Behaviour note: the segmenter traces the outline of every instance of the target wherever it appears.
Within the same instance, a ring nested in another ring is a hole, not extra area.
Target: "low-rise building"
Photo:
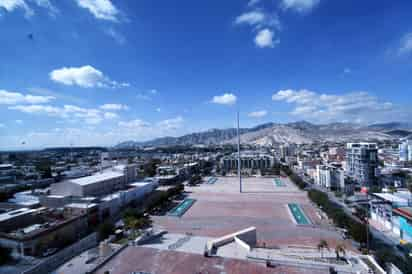
[[[271,155],[262,153],[248,152],[242,152],[241,155],[241,166],[242,170],[263,169],[268,169],[273,167],[275,163],[275,158]],[[234,153],[231,155],[222,157],[221,162],[222,169],[226,171],[237,170],[238,166],[238,153]]]
[[[94,175],[65,181],[60,183],[52,184],[51,189],[51,195],[74,196],[78,196],[82,197],[91,196],[102,196],[123,188],[125,184],[125,177],[123,172],[113,171],[105,171],[107,172],[98,173]]]
[[[399,236],[401,235],[400,220],[398,216],[398,218],[394,217],[394,210],[405,207],[409,207],[412,201],[411,199],[412,197],[409,191],[399,191],[401,192],[387,193],[371,193],[372,198],[370,202],[370,216],[373,221],[377,223],[381,226]]]
[[[35,209],[23,208],[0,214],[0,246],[6,247],[12,249],[12,254],[17,257],[28,256],[41,256],[48,250],[61,248],[79,239],[87,234],[89,220],[87,215],[65,215],[63,210],[55,210],[44,208]]]

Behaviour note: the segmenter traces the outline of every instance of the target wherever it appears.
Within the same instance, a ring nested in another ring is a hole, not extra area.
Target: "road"
[[[293,171],[309,186],[308,188],[317,190],[322,192],[328,195],[329,200],[330,200],[341,207],[344,212],[349,216],[356,221],[361,222],[361,221],[357,216],[353,215],[352,210],[344,203],[338,199],[336,197],[333,192],[328,191],[316,185],[315,185],[306,178],[300,171],[296,170]],[[388,237],[387,235],[371,226],[369,226],[369,229],[372,235],[377,239],[378,239],[387,244],[395,247],[398,243],[399,245],[399,240],[395,239],[396,238]]]

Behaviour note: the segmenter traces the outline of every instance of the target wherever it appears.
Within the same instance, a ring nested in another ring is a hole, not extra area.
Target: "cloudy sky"
[[[242,126],[251,126],[270,121],[281,122],[304,120],[319,123],[346,121],[364,124],[389,121],[410,121],[412,96],[412,0],[381,1],[363,0],[334,1],[330,0],[269,0],[185,1],[143,0],[139,1],[87,0],[0,0],[0,149],[23,149],[67,145],[112,145],[125,140],[146,140],[161,136],[175,136],[194,131],[233,126],[236,110],[240,109]]]

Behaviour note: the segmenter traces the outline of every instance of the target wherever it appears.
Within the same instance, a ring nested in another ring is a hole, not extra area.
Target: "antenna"
[[[241,164],[240,147],[240,140],[239,123],[239,110],[237,113],[237,131],[238,145],[237,143],[238,149],[238,171],[239,183],[240,193],[242,193],[242,185],[241,168]]]

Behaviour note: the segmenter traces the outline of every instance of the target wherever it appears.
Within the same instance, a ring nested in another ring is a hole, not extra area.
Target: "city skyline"
[[[412,27],[408,22],[412,5],[407,1],[397,1],[397,5],[368,1],[339,3],[323,0],[237,1],[198,3],[183,1],[178,5],[153,1],[127,1],[123,2],[75,0],[62,3],[55,1],[0,1],[0,40],[3,50],[0,54],[0,148],[31,148],[58,145],[111,145],[128,140],[142,141],[164,136],[176,136],[212,128],[235,127],[236,110],[241,109],[242,127],[249,127],[267,122],[287,122],[303,120],[319,123],[336,122],[352,122],[364,124],[395,121],[409,121],[412,116],[407,104],[410,99],[409,77],[412,66]]]

